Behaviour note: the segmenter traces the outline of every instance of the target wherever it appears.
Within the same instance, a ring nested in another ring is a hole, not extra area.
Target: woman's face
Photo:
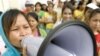
[[[9,34],[9,39],[12,45],[14,45],[16,47],[21,47],[20,42],[24,36],[29,35],[33,34],[32,33],[31,29],[27,21],[23,15],[19,14],[17,17],[16,22],[14,21],[10,29]]]
[[[45,9],[46,11],[47,6],[46,5],[42,5],[43,9]]]
[[[52,12],[53,10],[53,5],[51,4],[49,4],[47,10],[49,11],[47,12]]]
[[[72,13],[71,9],[67,8],[65,8],[64,12],[63,10],[62,18],[65,20],[73,19],[72,18]]]
[[[41,10],[41,7],[38,3],[36,6],[36,10],[38,11]]]
[[[29,19],[29,23],[32,29],[33,30],[37,28],[38,22],[31,16],[30,15],[28,21]]]
[[[89,24],[93,31],[96,31],[100,29],[100,13],[99,13],[95,15],[90,19]]]
[[[59,7],[63,7],[64,6],[64,2],[62,2],[60,1],[58,5]]]

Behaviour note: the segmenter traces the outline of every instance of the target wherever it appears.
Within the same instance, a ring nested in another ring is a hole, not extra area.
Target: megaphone
[[[71,22],[66,22],[60,25],[53,30],[49,33],[44,41],[40,47],[40,48],[38,52],[37,56],[97,56],[96,53],[97,53],[96,50],[96,43],[94,35],[92,31],[85,23],[78,21],[69,21]]]

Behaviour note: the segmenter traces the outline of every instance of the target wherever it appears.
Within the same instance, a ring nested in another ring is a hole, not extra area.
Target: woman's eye
[[[30,20],[29,22],[34,22],[34,20]]]
[[[97,22],[99,20],[94,20],[92,21]]]
[[[66,14],[68,13],[63,13]]]
[[[11,29],[11,31],[17,31],[18,29],[16,27],[15,29]]]
[[[23,27],[26,29],[30,27],[28,26]]]

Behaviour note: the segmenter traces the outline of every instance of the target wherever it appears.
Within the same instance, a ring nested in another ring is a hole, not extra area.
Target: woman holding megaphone
[[[0,22],[1,26],[0,24],[1,28],[0,29],[1,29],[0,34],[2,37],[1,37],[3,40],[5,44],[6,48],[5,52],[2,54],[0,55],[5,56],[33,56],[37,54],[35,54],[32,52],[33,53],[27,52],[30,51],[38,52],[36,51],[39,50],[33,47],[35,46],[34,43],[37,43],[37,47],[38,46],[41,44],[38,45],[38,43],[41,43],[42,39],[37,38],[39,39],[33,37],[31,28],[26,18],[26,17],[23,12],[20,11],[16,9],[11,9],[7,11],[6,11],[0,20],[2,20]],[[35,42],[35,41],[39,40],[41,41],[39,42]],[[32,49],[27,49],[29,48],[30,48]],[[30,45],[29,43],[30,41]],[[27,51],[25,50],[29,50]],[[30,46],[31,45],[33,46]]]

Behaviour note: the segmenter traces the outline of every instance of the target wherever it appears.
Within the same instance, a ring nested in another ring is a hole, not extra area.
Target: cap
[[[94,9],[100,8],[96,5],[97,4],[91,3],[86,6],[88,7]]]
[[[29,6],[33,6],[33,3],[30,1],[26,1],[25,5],[26,7]]]

